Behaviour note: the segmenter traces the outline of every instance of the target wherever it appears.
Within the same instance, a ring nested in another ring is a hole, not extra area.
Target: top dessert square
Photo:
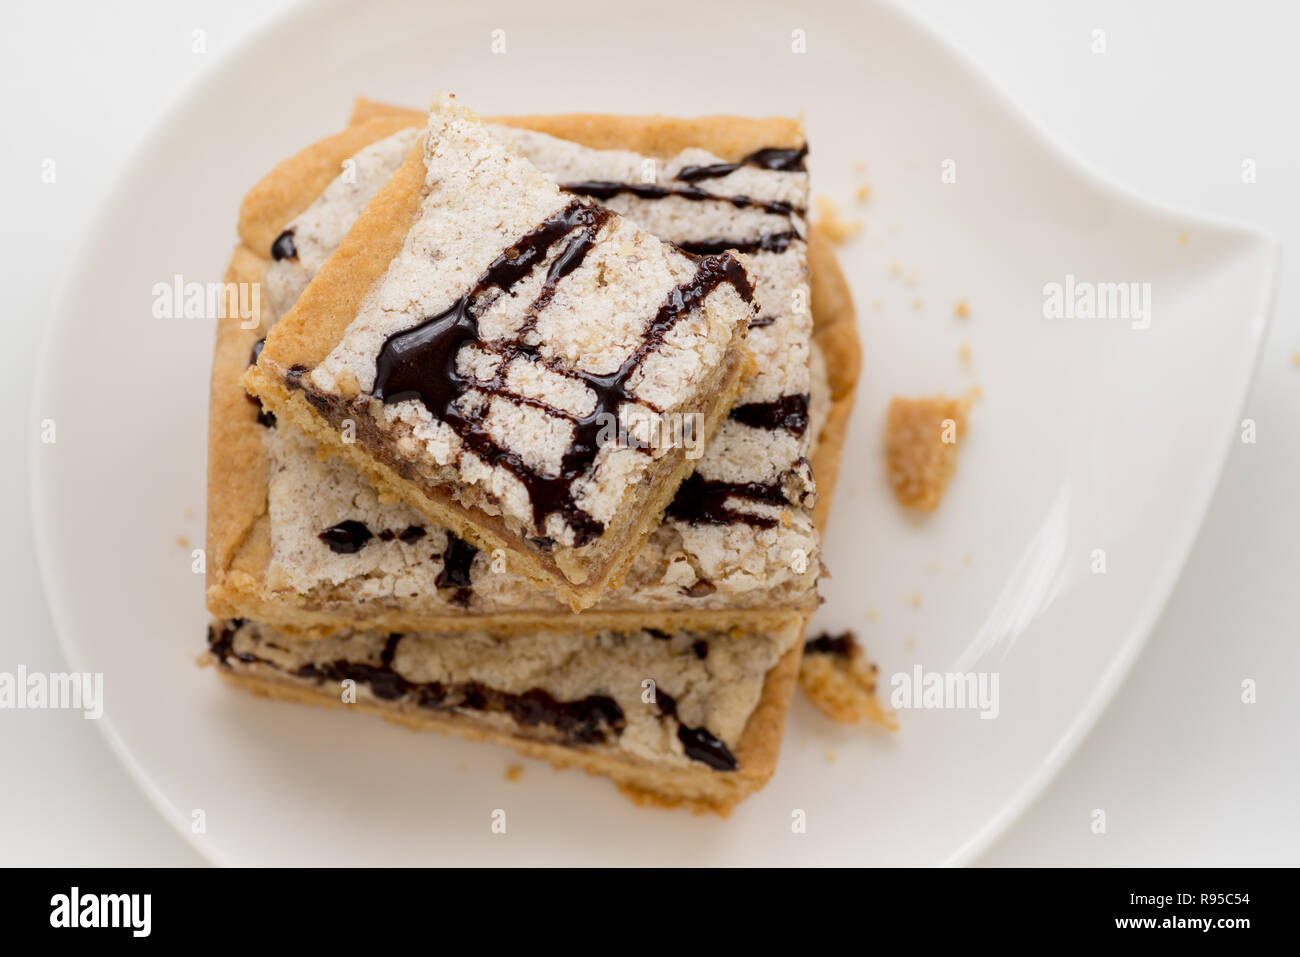
[[[619,580],[704,445],[730,408],[750,359],[743,337],[755,313],[750,277],[735,254],[693,256],[644,232],[611,210],[563,192],[524,157],[497,142],[469,111],[442,96],[430,117],[425,135],[269,336],[245,383],[273,409],[361,468],[381,489],[488,550],[505,549],[512,567],[551,589],[576,610],[590,605]],[[294,254],[288,242],[276,245],[285,256]]]

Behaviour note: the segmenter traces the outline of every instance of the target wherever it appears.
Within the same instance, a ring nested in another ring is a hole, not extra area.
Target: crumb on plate
[[[830,719],[839,723],[859,723],[865,720],[890,730],[898,730],[896,716],[882,707],[876,697],[878,667],[869,662],[852,631],[837,635],[823,634],[806,641],[799,677],[800,687],[818,709]]]
[[[888,477],[896,499],[904,507],[930,511],[938,507],[955,470],[958,443],[965,436],[970,398],[953,399],[940,395],[916,398],[896,396],[891,400],[886,421],[886,464]]]

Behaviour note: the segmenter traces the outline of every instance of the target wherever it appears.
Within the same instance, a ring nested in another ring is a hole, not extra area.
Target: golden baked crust
[[[813,340],[824,356],[831,395],[831,407],[811,456],[812,467],[817,482],[818,499],[812,516],[819,534],[825,534],[834,492],[837,484],[849,419],[854,404],[861,365],[861,351],[857,329],[857,319],[848,285],[835,257],[831,243],[818,226],[814,225],[808,231],[808,258],[811,275],[811,305],[814,323]]]
[[[208,590],[255,587],[255,581],[269,560],[269,526],[265,531],[266,549],[257,548],[253,531],[260,521],[264,526],[267,509],[267,458],[257,419],[258,408],[236,384],[249,364],[253,346],[261,337],[260,325],[251,329],[242,328],[238,309],[228,308],[218,322],[210,386],[206,550],[206,578]],[[225,275],[228,297],[236,288],[231,283],[260,283],[266,262],[244,245],[235,249]]]

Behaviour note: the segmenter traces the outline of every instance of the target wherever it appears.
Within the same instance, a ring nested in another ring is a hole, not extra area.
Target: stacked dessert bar
[[[725,812],[771,777],[799,664],[804,623],[818,602],[819,548],[857,372],[857,342],[849,294],[826,245],[806,227],[808,180],[801,123],[785,119],[562,116],[483,120],[444,96],[429,115],[359,101],[350,126],[282,163],[245,197],[228,283],[260,283],[263,309],[256,329],[234,317],[218,327],[211,392],[208,535],[209,660],[232,682],[271,697],[352,707],[404,724],[505,743],[521,752],[609,776],[635,799]]]

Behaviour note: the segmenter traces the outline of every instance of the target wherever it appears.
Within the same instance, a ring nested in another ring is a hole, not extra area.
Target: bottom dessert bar
[[[323,639],[296,638],[242,618],[216,621],[210,626],[205,664],[214,664],[230,682],[266,697],[358,709],[418,730],[434,730],[507,745],[521,753],[609,777],[636,801],[726,814],[738,802],[764,785],[775,769],[785,718],[798,670],[803,623],[797,616],[777,629],[739,634],[710,630],[569,632],[546,631],[503,638],[480,632],[390,634],[376,631],[348,631]]]

